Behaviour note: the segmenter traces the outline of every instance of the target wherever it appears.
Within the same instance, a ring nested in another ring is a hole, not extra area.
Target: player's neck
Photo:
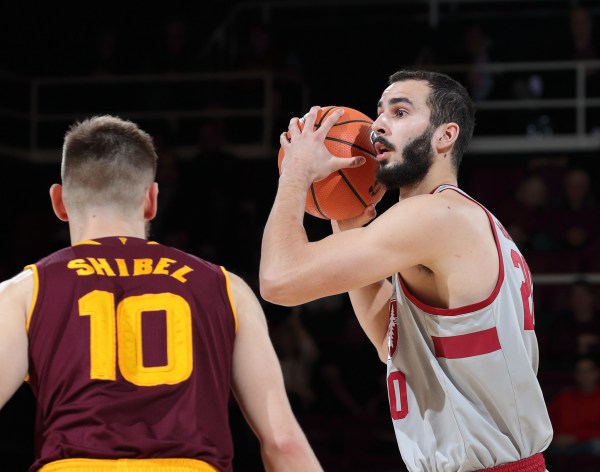
[[[453,171],[445,166],[437,166],[434,164],[430,169],[426,177],[420,182],[413,186],[405,186],[400,189],[399,201],[413,196],[432,193],[431,192],[441,185],[452,185],[457,186],[457,177]]]
[[[130,218],[103,215],[99,214],[92,213],[82,218],[71,218],[69,222],[70,235],[72,245],[80,242],[104,237],[119,236],[123,236],[141,238],[146,238],[146,222],[142,219],[132,217]]]

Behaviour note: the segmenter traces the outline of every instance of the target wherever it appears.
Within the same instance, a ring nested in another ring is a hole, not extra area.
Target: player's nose
[[[377,117],[377,119],[372,123],[371,128],[372,132],[371,133],[371,139],[372,143],[377,136],[382,135],[387,135],[388,129],[385,124],[385,121],[382,114]]]

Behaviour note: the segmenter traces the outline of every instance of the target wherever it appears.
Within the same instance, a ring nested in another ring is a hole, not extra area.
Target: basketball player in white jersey
[[[348,291],[359,322],[388,367],[387,383],[391,417],[402,457],[409,471],[463,472],[487,469],[502,471],[545,471],[543,452],[552,440],[552,429],[537,378],[538,350],[534,329],[531,276],[527,264],[504,228],[486,209],[457,188],[457,174],[462,154],[469,144],[474,129],[474,107],[463,86],[444,74],[418,71],[400,71],[391,76],[378,104],[372,137],[380,167],[377,178],[389,188],[399,188],[400,201],[376,219],[372,205],[354,220],[331,222],[335,233],[321,240],[309,243],[303,224],[305,198],[310,184],[339,169],[361,165],[365,158],[342,159],[331,155],[323,144],[326,134],[342,114],[336,110],[316,132],[313,128],[318,107],[310,109],[301,132],[296,117],[289,124],[290,142],[283,133],[280,140],[285,153],[278,191],[264,232],[260,272],[261,294],[268,301],[291,306]]]

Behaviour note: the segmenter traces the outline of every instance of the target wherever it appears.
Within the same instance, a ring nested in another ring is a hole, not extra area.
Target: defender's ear
[[[144,218],[149,221],[153,219],[157,215],[158,182],[153,182],[146,192],[144,203]]]
[[[53,210],[56,216],[62,221],[68,221],[68,215],[63,201],[62,192],[62,186],[59,184],[53,184],[50,188],[50,197],[52,205]]]

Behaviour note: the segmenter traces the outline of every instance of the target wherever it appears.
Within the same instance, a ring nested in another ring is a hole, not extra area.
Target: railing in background
[[[94,115],[111,114],[135,121],[152,133],[170,135],[184,159],[197,148],[198,128],[203,121],[224,120],[229,129],[227,148],[241,157],[268,157],[272,151],[275,135],[281,131],[273,128],[280,113],[278,106],[278,94],[285,94],[287,105],[286,118],[291,113],[300,113],[308,108],[308,90],[303,81],[265,71],[247,71],[193,74],[117,76],[107,77],[58,77],[29,79],[9,74],[0,74],[0,83],[9,100],[1,101],[0,122],[6,130],[13,130],[0,136],[0,154],[40,162],[59,161],[63,135],[72,122]]]
[[[520,62],[459,65],[438,65],[434,69],[463,79],[469,74],[488,74],[491,80],[504,79],[505,85],[520,82],[528,86],[530,81],[535,81],[541,89],[537,91],[528,91],[534,98],[514,98],[483,100],[477,102],[478,116],[488,118],[491,113],[511,112],[511,118],[518,117],[520,113],[527,112],[529,116],[537,113],[541,118],[550,114],[573,113],[572,119],[563,118],[562,129],[557,130],[550,128],[548,131],[522,128],[522,133],[517,134],[512,131],[510,123],[499,124],[509,131],[498,135],[487,134],[481,135],[481,131],[476,128],[474,141],[469,151],[474,153],[543,152],[573,152],[600,149],[600,96],[590,96],[587,75],[595,74],[595,81],[600,81],[600,60],[580,61]],[[496,121],[501,123],[502,117],[497,117]],[[556,96],[547,97],[547,92]],[[567,95],[561,95],[561,91],[566,91]],[[546,89],[554,89],[551,93]]]
[[[29,79],[0,72],[0,123],[4,131],[0,138],[0,154],[41,162],[58,161],[62,137],[68,125],[74,121],[95,114],[108,113],[138,121],[151,131],[166,129],[174,136],[183,156],[188,155],[196,145],[196,127],[204,120],[224,119],[229,131],[227,139],[229,149],[241,157],[268,158],[278,147],[277,135],[290,116],[303,113],[310,105],[308,85],[297,78],[281,76],[268,72],[243,71],[178,75],[142,75],[136,76],[41,78]],[[571,84],[562,88],[571,92],[566,96],[513,99],[482,100],[477,102],[479,122],[494,124],[492,132],[477,128],[469,153],[579,152],[600,149],[600,97],[589,96],[586,87],[586,76],[592,70],[600,71],[600,61],[562,61],[531,63],[495,63],[480,65],[457,65],[435,66],[437,70],[459,77],[475,72],[487,73],[496,78],[528,80],[534,75],[548,85],[558,80],[554,73],[560,73],[559,79]],[[544,114],[554,112],[563,118],[563,127],[548,134],[528,134],[524,124],[516,123],[527,114]],[[283,96],[286,104],[284,109],[279,104]]]

